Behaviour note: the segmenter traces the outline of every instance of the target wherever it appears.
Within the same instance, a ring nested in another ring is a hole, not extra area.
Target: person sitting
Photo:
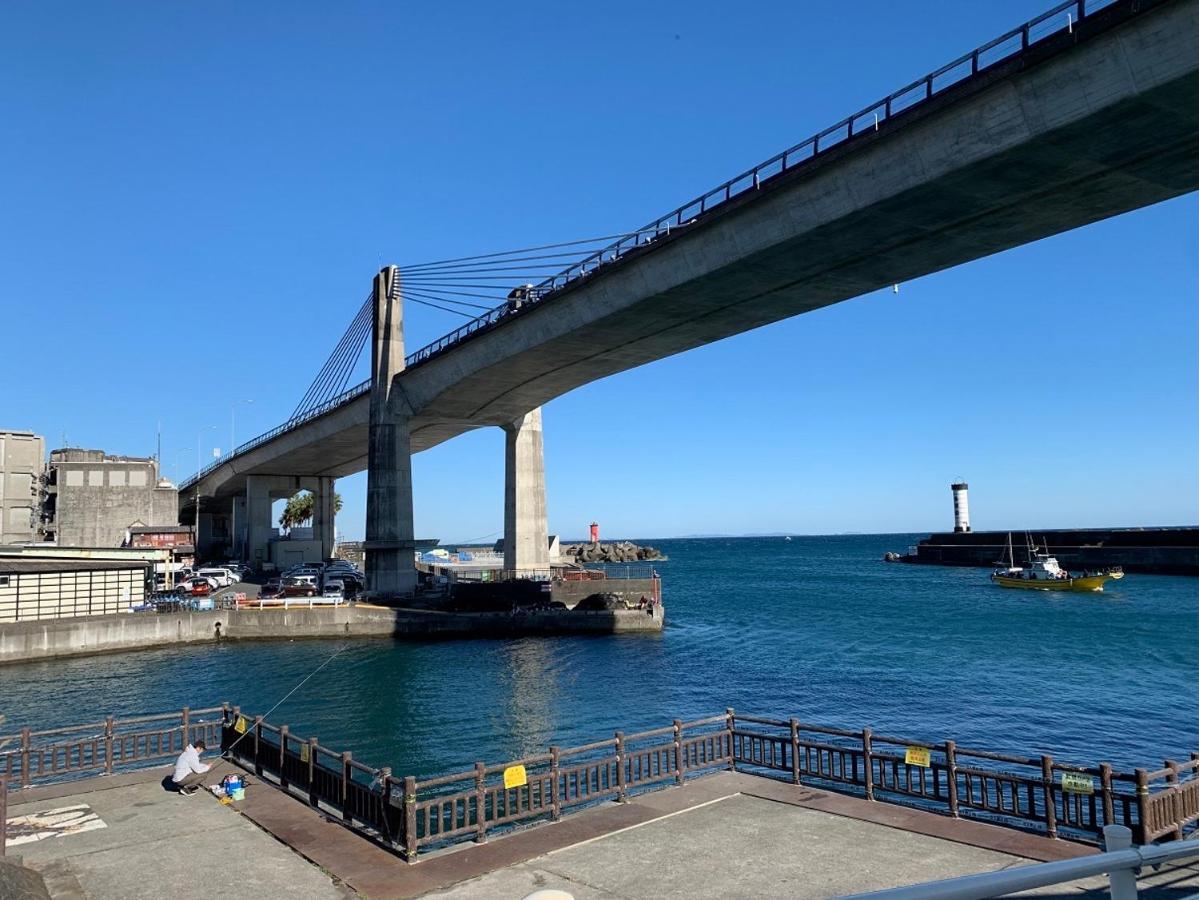
[[[204,774],[210,770],[210,766],[200,762],[200,753],[207,749],[205,742],[200,739],[193,743],[189,743],[177,759],[172,780],[180,794],[187,796],[195,793],[203,779]]]

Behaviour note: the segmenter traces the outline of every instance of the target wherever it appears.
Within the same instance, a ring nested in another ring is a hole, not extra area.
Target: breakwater
[[[160,614],[144,613],[7,623],[0,627],[0,664],[169,646],[227,641],[346,637],[450,638],[548,636],[554,635],[652,633],[662,630],[664,614],[660,604],[647,609],[579,611],[550,610],[519,612],[449,612],[362,606],[198,611]]]
[[[1083,529],[1054,529],[1016,532],[988,531],[934,533],[921,541],[900,559],[904,562],[935,565],[989,567],[1005,557],[1010,533],[1016,566],[1028,563],[1027,540],[1055,556],[1065,568],[1076,570],[1119,566],[1130,572],[1182,575],[1199,575],[1199,527],[1156,527],[1151,528]]]

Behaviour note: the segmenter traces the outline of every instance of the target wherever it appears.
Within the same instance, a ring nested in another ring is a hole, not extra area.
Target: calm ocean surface
[[[662,635],[408,643],[382,639],[247,643],[150,651],[0,668],[0,712],[8,717],[3,731],[93,721],[110,712],[119,716],[231,702],[262,713],[341,647],[347,648],[270,718],[364,762],[419,776],[460,769],[479,759],[497,763],[557,744],[566,745],[722,711],[729,705],[743,711],[929,740],[952,737],[964,746],[1030,754],[1049,752],[1066,761],[1153,765],[1199,748],[1199,578],[1130,575],[1101,594],[1052,594],[993,588],[985,570],[884,564],[885,550],[902,551],[920,536],[863,536],[651,541],[671,557],[662,565],[668,625]]]

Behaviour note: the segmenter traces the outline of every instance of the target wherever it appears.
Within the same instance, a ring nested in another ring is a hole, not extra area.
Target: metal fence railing
[[[192,709],[185,707],[179,712],[118,719],[110,715],[102,721],[44,730],[23,729],[18,732],[0,736],[0,778],[8,781],[10,790],[94,774],[108,774],[142,767],[176,757],[188,743],[200,738],[215,748],[219,742],[223,707]]]
[[[833,149],[846,149],[858,140],[902,122],[904,115],[930,101],[982,77],[991,77],[997,68],[1031,51],[1044,52],[1057,40],[1063,50],[1104,29],[1091,24],[1100,14],[1115,22],[1153,8],[1166,0],[1067,0],[835,123],[616,240],[534,286],[527,300],[517,309],[503,303],[405,357],[407,369],[423,363],[465,340],[525,313],[559,291],[632,254],[659,246],[680,229],[687,228],[734,200],[769,188],[776,178],[806,166]],[[223,458],[203,468],[180,486],[181,494],[228,459],[256,447],[369,391],[369,380],[238,447]]]
[[[723,714],[634,733],[615,732],[611,737],[568,748],[556,747],[497,765],[478,761],[471,768],[439,777],[394,776],[388,767],[373,767],[276,724],[228,706],[122,719],[0,736],[0,777],[17,793],[24,786],[156,764],[177,755],[186,743],[201,738],[236,761],[416,861],[421,852],[526,824],[552,820],[603,800],[623,800],[639,792],[681,783],[706,772],[724,768],[857,795],[869,801],[893,803],[1057,837],[1097,842],[1112,825],[1128,828],[1138,844],[1193,834],[1199,815],[1199,756],[1155,770],[1120,771],[1105,763],[1085,765],[959,747],[953,740],[932,742],[822,726],[790,719]]]

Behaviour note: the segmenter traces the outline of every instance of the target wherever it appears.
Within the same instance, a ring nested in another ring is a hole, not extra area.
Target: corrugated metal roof
[[[153,564],[149,561],[132,559],[124,560],[64,559],[63,558],[41,559],[22,557],[0,557],[0,575],[11,574],[25,574],[124,569],[147,569]]]

